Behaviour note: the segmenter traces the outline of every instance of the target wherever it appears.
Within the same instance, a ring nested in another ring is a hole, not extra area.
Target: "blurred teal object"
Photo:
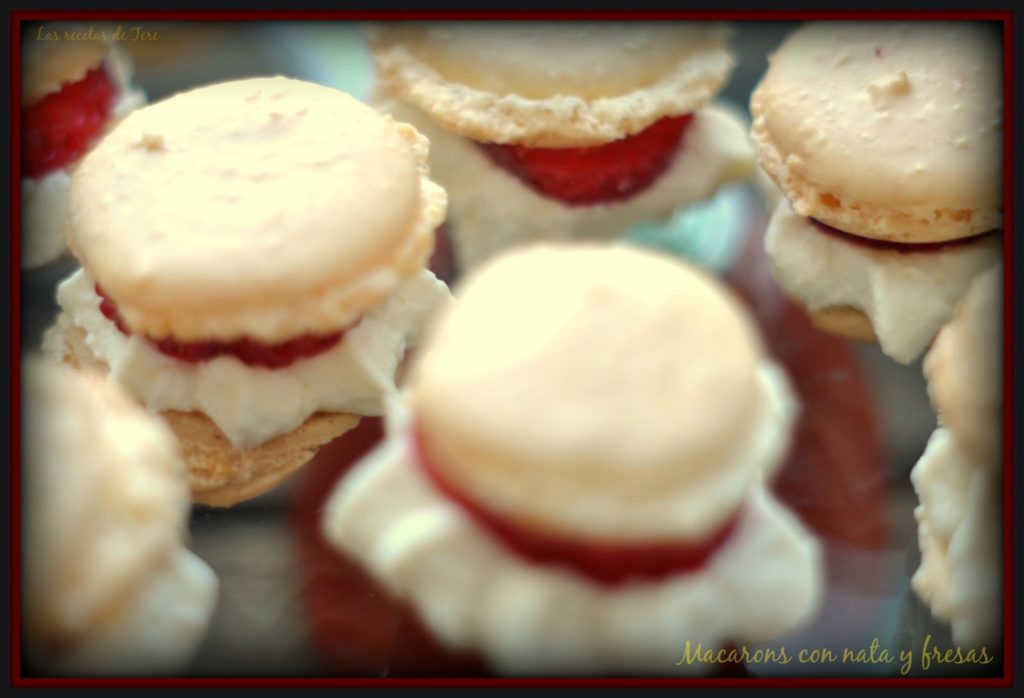
[[[747,235],[750,212],[750,191],[744,184],[721,189],[714,197],[706,202],[675,210],[669,220],[662,224],[651,223],[639,225],[623,236],[622,241],[663,251],[689,260],[717,274],[722,274],[730,270],[741,252]]]

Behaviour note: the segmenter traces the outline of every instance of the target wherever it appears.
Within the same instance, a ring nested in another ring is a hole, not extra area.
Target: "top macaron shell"
[[[433,231],[444,219],[447,197],[427,176],[427,142],[412,128],[391,120],[340,91],[310,83],[278,77],[220,83],[185,92],[130,114],[87,156],[74,174],[70,194],[69,238],[73,250],[106,293],[114,299],[129,328],[156,338],[171,335],[181,340],[232,339],[243,335],[277,342],[300,334],[337,331],[392,291],[401,279],[424,265],[433,247]]]
[[[635,134],[661,118],[692,112],[707,102],[724,83],[732,66],[723,26],[707,23],[581,23],[466,22],[462,23],[393,23],[372,27],[368,34],[380,81],[386,91],[419,107],[445,127],[465,137],[486,142],[518,143],[534,147],[587,147]]]
[[[425,448],[442,471],[491,508],[544,528],[614,539],[667,540],[700,537],[734,511],[766,458],[760,434],[766,423],[776,435],[788,433],[774,397],[759,379],[761,341],[736,301],[703,273],[656,253],[627,248],[545,245],[505,254],[480,268],[456,291],[459,302],[440,319],[422,350],[410,381],[411,403]]]
[[[791,200],[797,213],[864,237],[910,243],[957,239],[1001,227],[1002,125],[1001,37],[992,24],[978,22],[890,23],[812,23],[799,28],[770,58],[768,71],[752,96],[753,132],[761,165]]]

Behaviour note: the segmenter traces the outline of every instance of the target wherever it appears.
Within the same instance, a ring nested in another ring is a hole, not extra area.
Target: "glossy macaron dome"
[[[457,291],[458,303],[438,321],[410,377],[410,403],[422,448],[439,471],[490,510],[542,530],[607,540],[695,540],[734,516],[749,487],[777,465],[787,442],[793,406],[785,379],[769,366],[754,328],[734,298],[705,273],[661,255],[632,248],[545,245],[503,255],[474,273]]]
[[[1002,127],[1001,39],[994,25],[980,22],[876,23],[817,23],[803,25],[770,57],[768,70],[752,96],[753,132],[761,165],[792,202],[797,213],[860,236],[909,244],[969,237],[1001,227]]]
[[[467,138],[497,143],[518,142],[534,147],[585,147],[634,135],[662,117],[692,112],[707,102],[725,81],[732,66],[723,27],[712,23],[487,22],[393,23],[373,27],[368,35],[381,82],[387,91],[419,107],[439,123]]]
[[[446,196],[426,175],[427,142],[411,127],[399,124],[336,89],[276,76],[220,83],[184,92],[134,113],[109,134],[78,168],[72,181],[69,228],[71,246],[93,278],[114,301],[130,330],[156,338],[169,336],[183,340],[230,339],[242,336],[273,342],[304,334],[337,331],[393,291],[404,277],[423,267],[432,249],[434,228],[444,219]]]

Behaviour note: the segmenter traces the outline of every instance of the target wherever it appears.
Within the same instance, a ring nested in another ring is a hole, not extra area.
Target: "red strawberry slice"
[[[534,148],[512,144],[479,143],[482,149],[494,163],[518,178],[541,195],[575,206],[588,205],[625,200],[648,188],[668,167],[682,143],[686,128],[692,121],[692,113],[680,116],[663,118],[639,133],[604,145],[586,148]]]
[[[514,553],[535,564],[567,566],[600,585],[613,586],[640,579],[655,580],[703,568],[726,543],[738,524],[742,514],[735,514],[701,541],[690,543],[657,543],[635,544],[580,540],[566,535],[536,530],[494,512],[443,477],[423,447],[422,440],[417,433],[414,443],[415,460],[432,483],[451,500],[457,504],[481,526]]]
[[[223,355],[234,356],[247,365],[274,369],[283,368],[304,357],[310,357],[328,350],[337,344],[344,334],[344,330],[324,335],[305,334],[279,343],[269,344],[246,337],[226,342],[210,341],[181,341],[170,337],[158,340],[146,338],[158,351],[178,360],[193,363],[207,361]],[[122,334],[128,336],[132,334],[124,322],[114,303],[97,284],[95,291],[101,300],[100,309],[104,316],[113,323]]]
[[[21,109],[22,148],[21,173],[24,177],[37,178],[71,164],[81,157],[101,135],[110,117],[118,89],[112,77],[100,66],[88,72],[81,80],[63,85],[59,91],[48,95],[38,102]]]
[[[897,242],[864,237],[834,227],[814,218],[809,218],[819,231],[850,243],[864,247],[907,254],[912,253],[928,253],[941,252],[974,243],[985,237],[1001,234],[1002,229],[996,229],[968,237],[942,241],[917,243],[905,242]]]

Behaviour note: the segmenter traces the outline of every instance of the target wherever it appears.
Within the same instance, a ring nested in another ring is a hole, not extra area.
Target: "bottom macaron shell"
[[[802,311],[783,297],[771,278],[763,256],[763,220],[749,236],[743,255],[726,281],[740,294],[757,320],[770,352],[786,366],[804,407],[790,454],[774,482],[775,492],[818,537],[850,548],[872,551],[885,547],[887,536],[882,455],[870,398],[857,359],[843,340],[816,330]],[[381,676],[478,676],[490,673],[480,656],[446,649],[430,636],[408,604],[394,598],[355,562],[339,554],[322,536],[320,521],[324,502],[344,473],[382,438],[380,419],[366,419],[354,432],[322,449],[301,474],[293,505],[305,602],[314,642],[331,671],[344,675]],[[877,576],[875,568],[857,570],[857,580],[844,580],[844,586],[872,585]],[[712,676],[749,676],[742,664],[721,665]]]
[[[852,307],[845,306],[827,308],[814,313],[804,308],[814,326],[819,330],[852,340],[866,342],[877,342],[877,337],[870,319],[861,311]]]
[[[250,449],[235,449],[223,433],[204,415],[194,412],[164,412],[163,416],[179,439],[185,460],[188,464],[193,501],[210,506],[227,507],[266,493],[310,460],[321,446],[355,428],[361,419],[358,415],[335,413],[316,413],[294,430]]]

